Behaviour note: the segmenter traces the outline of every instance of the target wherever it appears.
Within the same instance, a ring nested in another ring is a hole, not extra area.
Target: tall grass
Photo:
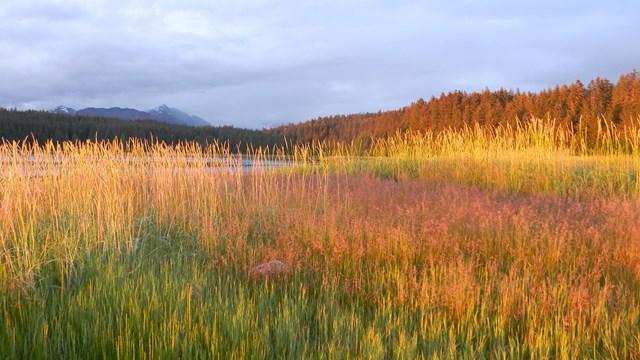
[[[596,194],[608,196],[623,196],[633,199],[640,195],[640,151],[640,127],[618,129],[613,125],[600,121],[597,129],[589,129],[579,124],[577,130],[558,127],[550,120],[534,119],[526,123],[517,123],[516,127],[502,126],[496,128],[475,126],[458,131],[447,131],[439,134],[427,133],[398,133],[394,136],[374,142],[368,158],[355,167],[359,170],[365,169],[387,178],[402,176],[433,181],[450,181],[516,192],[531,193],[545,192],[573,196],[582,196],[586,194]],[[587,140],[592,135],[597,141],[588,147]]]
[[[4,143],[0,148],[0,313],[0,358],[353,358],[640,357],[640,206],[637,179],[640,172],[637,138],[605,137],[600,148],[584,149],[579,136],[559,130],[548,122],[535,122],[514,128],[475,129],[437,134],[401,134],[378,142],[366,155],[353,144],[296,146],[285,149],[255,149],[252,155],[257,161],[294,159],[292,166],[246,172],[237,156],[217,144],[206,148],[190,143],[171,147],[156,143],[132,142],[41,144]],[[251,266],[277,258],[292,266],[289,275],[261,279],[249,276]]]

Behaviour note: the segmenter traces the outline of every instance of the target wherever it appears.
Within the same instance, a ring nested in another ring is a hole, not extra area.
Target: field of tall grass
[[[435,134],[397,134],[364,151],[353,144],[289,146],[285,149],[255,149],[250,155],[258,165],[248,172],[226,148],[216,145],[204,149],[192,143],[174,146],[145,142],[119,142],[47,144],[2,143],[0,156],[0,358],[340,358],[640,358],[640,131],[599,128],[597,146],[587,148],[580,131],[561,130],[548,121],[535,120],[513,128],[472,128]],[[291,267],[287,274],[262,278],[250,274],[255,265],[277,259]],[[272,169],[260,169],[259,161],[275,157],[291,163]],[[230,165],[212,165],[212,159],[226,159]]]

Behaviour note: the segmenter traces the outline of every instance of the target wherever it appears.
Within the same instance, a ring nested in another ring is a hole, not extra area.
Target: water
[[[159,158],[127,155],[123,156],[93,157],[89,156],[77,157],[72,156],[36,155],[27,156],[0,156],[0,177],[13,176],[39,177],[45,175],[54,175],[73,169],[72,164],[80,162],[90,167],[111,166],[135,169],[143,169],[150,172],[164,171],[181,172],[230,173],[236,172],[249,173],[272,171],[292,166],[295,161],[278,158],[257,158],[242,156],[206,157],[202,158],[188,157],[165,157]]]

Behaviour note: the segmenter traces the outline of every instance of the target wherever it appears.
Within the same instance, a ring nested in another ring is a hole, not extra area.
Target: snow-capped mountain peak
[[[150,113],[168,113],[172,111],[170,110],[176,110],[171,108],[164,104],[161,105],[148,111]]]
[[[197,126],[206,126],[211,125],[201,118],[197,116],[188,114],[180,110],[174,108],[168,107],[165,103],[153,109],[148,111],[147,111],[154,119],[165,122],[175,124]]]
[[[73,115],[77,112],[75,109],[64,106],[59,106],[55,108],[48,111],[52,113],[62,114]]]

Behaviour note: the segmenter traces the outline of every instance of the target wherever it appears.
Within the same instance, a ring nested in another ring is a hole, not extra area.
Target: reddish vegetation
[[[309,142],[314,141],[368,141],[370,137],[383,137],[394,133],[399,130],[430,131],[438,132],[447,129],[461,129],[466,125],[497,126],[514,125],[517,119],[523,120],[535,117],[548,117],[555,120],[560,127],[577,129],[581,126],[590,128],[589,142],[594,143],[600,117],[608,124],[613,124],[621,128],[637,126],[637,117],[640,112],[640,73],[635,70],[629,73],[621,75],[615,84],[606,79],[597,77],[586,85],[578,80],[572,84],[559,86],[536,93],[504,90],[490,91],[475,92],[469,93],[457,91],[431,98],[427,101],[421,99],[406,107],[393,111],[325,117],[299,124],[289,124],[265,131],[268,135],[286,136],[289,141]]]
[[[515,320],[532,311],[550,320],[562,312],[568,317],[562,321],[598,322],[604,305],[613,317],[619,309],[633,307],[633,289],[638,289],[640,277],[640,202],[599,197],[580,200],[551,195],[521,195],[454,184],[437,184],[414,180],[395,182],[368,176],[301,176],[291,177],[247,177],[243,184],[247,196],[242,209],[234,208],[232,202],[222,207],[231,212],[249,213],[254,222],[229,234],[236,239],[248,238],[248,242],[211,250],[243,267],[275,258],[281,259],[308,278],[310,286],[342,289],[347,296],[359,298],[374,305],[391,301],[396,305],[441,308],[457,318],[486,306],[497,316]],[[257,181],[269,181],[267,194]],[[230,222],[227,229],[235,229]]]

